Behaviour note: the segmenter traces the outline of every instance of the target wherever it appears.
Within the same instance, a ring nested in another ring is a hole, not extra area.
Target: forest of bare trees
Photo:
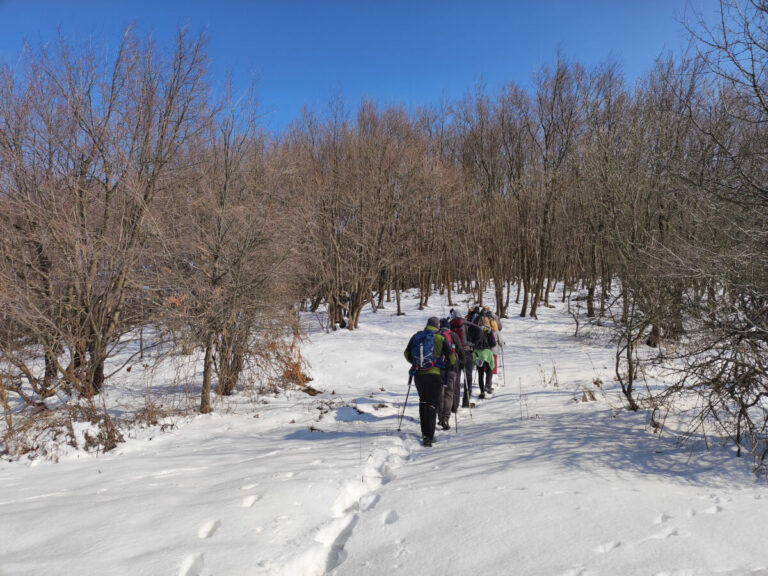
[[[33,408],[59,392],[88,399],[109,385],[108,361],[120,346],[151,331],[156,348],[202,352],[204,362],[200,411],[211,411],[210,394],[232,394],[248,367],[262,366],[279,381],[286,355],[296,353],[299,310],[327,310],[327,329],[358,329],[362,307],[395,299],[399,313],[401,291],[416,288],[424,305],[434,290],[469,293],[477,302],[493,286],[498,314],[536,317],[552,298],[580,298],[584,319],[610,327],[616,340],[616,376],[630,409],[638,410],[637,388],[647,350],[677,373],[672,385],[647,405],[660,411],[681,394],[699,397],[697,421],[713,422],[739,445],[765,451],[768,384],[768,8],[758,1],[724,0],[721,25],[712,28],[690,21],[691,45],[685,56],[661,58],[631,87],[614,61],[589,69],[563,55],[537,71],[527,89],[512,82],[492,91],[480,82],[458,100],[415,110],[363,101],[352,111],[338,98],[322,112],[306,112],[279,136],[262,131],[253,99],[214,98],[208,81],[205,40],[180,31],[174,50],[164,52],[129,28],[117,53],[107,58],[94,47],[67,44],[26,52],[18,63],[0,70],[0,402],[15,396]]]

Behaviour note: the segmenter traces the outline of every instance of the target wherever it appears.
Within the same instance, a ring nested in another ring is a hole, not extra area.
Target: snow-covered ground
[[[409,337],[432,315],[446,316],[449,308],[437,296],[429,310],[418,312],[414,298],[405,299],[406,316],[396,317],[392,309],[364,313],[360,330],[323,333],[314,317],[307,316],[311,337],[304,348],[318,397],[294,391],[261,401],[245,394],[218,406],[213,414],[175,421],[175,427],[145,429],[105,456],[69,451],[58,461],[0,461],[0,576],[130,575],[229,576],[264,575],[557,575],[768,575],[765,522],[768,517],[768,491],[751,472],[749,459],[737,459],[731,447],[710,442],[710,452],[699,445],[679,446],[673,431],[654,435],[647,426],[648,414],[626,412],[612,381],[613,346],[601,337],[574,339],[574,324],[562,306],[542,310],[539,320],[514,317],[504,321],[504,376],[498,375],[496,393],[472,410],[460,409],[457,429],[439,433],[434,448],[420,447],[415,387],[408,401],[401,432],[397,432],[399,412],[406,397],[408,365],[401,355]],[[121,393],[141,397],[148,387],[139,370],[122,374],[108,401],[119,406]],[[585,388],[595,393],[596,401],[582,402]]]

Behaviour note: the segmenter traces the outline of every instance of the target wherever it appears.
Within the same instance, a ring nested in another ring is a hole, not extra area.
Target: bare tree
[[[88,397],[98,392],[105,381],[105,361],[128,325],[128,295],[141,289],[133,283],[135,269],[140,264],[155,201],[173,177],[168,168],[198,126],[197,116],[205,101],[203,38],[191,39],[185,31],[179,33],[175,50],[167,59],[158,54],[151,42],[138,42],[129,28],[113,60],[105,62],[92,47],[76,50],[62,39],[54,52],[43,50],[29,57],[27,73],[15,79],[8,69],[4,74],[4,98],[9,104],[0,144],[7,168],[8,198],[3,224],[5,235],[3,275],[13,288],[7,293],[8,325],[30,334],[33,342],[43,346],[48,369],[41,385],[29,363],[30,347],[19,344],[13,332],[3,346],[5,358],[13,368],[6,376],[18,392],[25,383],[44,395],[50,393],[54,372],[63,383]],[[68,357],[62,365],[61,351]]]
[[[768,121],[768,6],[756,0],[722,0],[720,4],[721,20],[710,28],[701,20],[688,22],[699,65],[714,85],[708,92],[691,96],[680,92],[680,100],[686,107],[686,116],[702,137],[700,149],[709,160],[688,173],[688,184],[704,194],[687,208],[697,216],[696,234],[681,235],[671,251],[677,269],[691,288],[686,308],[692,320],[691,341],[684,354],[680,382],[668,392],[670,396],[693,391],[705,399],[697,422],[714,421],[739,447],[746,446],[761,462],[768,453],[766,397],[768,393],[765,362],[768,339],[768,235],[764,224],[768,219],[768,149],[765,126]]]
[[[218,394],[232,394],[246,365],[255,359],[263,366],[270,363],[286,364],[291,332],[296,328],[291,310],[294,295],[285,285],[293,252],[281,229],[289,217],[280,208],[265,139],[259,132],[251,97],[240,107],[235,106],[230,95],[197,138],[188,145],[182,164],[190,167],[162,208],[162,228],[166,233],[164,254],[157,268],[175,299],[165,298],[165,320],[189,335],[183,345],[199,347],[204,351],[200,412],[210,412],[214,372],[218,375]]]

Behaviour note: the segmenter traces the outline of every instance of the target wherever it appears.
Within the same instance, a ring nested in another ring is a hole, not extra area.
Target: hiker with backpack
[[[474,324],[478,324],[480,319],[482,315],[482,307],[478,304],[468,310],[468,315],[464,318],[469,322]]]
[[[443,372],[443,393],[442,398],[438,412],[438,424],[445,430],[450,430],[450,417],[452,412],[456,412],[458,403],[453,400],[458,398],[459,390],[458,383],[464,362],[464,353],[462,348],[455,335],[451,331],[448,319],[441,319],[439,333],[445,337],[452,350],[456,357],[456,362],[451,366],[447,366]]]
[[[457,360],[450,343],[445,336],[439,333],[440,321],[438,317],[430,317],[424,329],[413,335],[409,341],[404,353],[405,358],[411,365],[411,372],[413,376],[419,397],[419,415],[423,446],[428,447],[433,445],[437,414],[442,399],[443,383],[443,376],[440,371],[453,366]]]
[[[501,353],[501,347],[503,344],[500,334],[501,328],[501,322],[499,316],[493,313],[487,306],[483,308],[483,317],[488,319],[489,325],[494,337],[495,343],[491,348],[494,358],[494,365],[493,374],[496,375],[498,368],[498,357]]]
[[[473,371],[477,367],[478,351],[489,348],[488,339],[481,324],[473,322],[472,320],[466,320],[463,325],[466,326],[468,342],[471,349],[471,362],[468,362],[470,371]],[[472,382],[472,376],[468,380],[468,395],[462,403],[462,406],[471,406]],[[480,322],[482,317],[479,314],[480,308],[476,307],[475,311],[471,310],[468,315]],[[480,384],[480,393],[479,398],[485,398],[485,389],[478,377],[478,384]]]
[[[457,339],[456,344],[462,346],[464,360],[462,364],[465,380],[464,385],[463,398],[461,404],[462,407],[469,407],[472,389],[474,365],[472,360],[474,345],[469,333],[470,327],[467,323],[464,318],[457,314],[455,310],[451,309],[450,314],[450,327],[455,339]],[[454,399],[454,404],[458,408],[459,395],[457,394]]]
[[[479,398],[484,399],[487,393],[493,393],[492,382],[493,372],[495,365],[495,361],[492,349],[496,344],[495,338],[492,331],[489,319],[485,317],[481,317],[480,322],[481,330],[480,328],[481,335],[475,344],[473,359],[478,371],[478,382],[480,390]]]

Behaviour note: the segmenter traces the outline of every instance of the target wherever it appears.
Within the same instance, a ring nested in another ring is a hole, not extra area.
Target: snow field
[[[257,405],[243,393],[213,414],[184,420],[168,431],[145,429],[110,453],[98,456],[75,451],[58,462],[0,462],[0,573],[4,576],[118,575],[241,576],[390,575],[394,573],[432,575],[617,575],[692,576],[722,574],[768,575],[768,556],[764,542],[764,521],[768,514],[765,487],[750,473],[748,460],[735,458],[730,447],[715,443],[711,451],[679,446],[673,431],[653,435],[647,427],[648,414],[626,412],[611,379],[613,346],[601,338],[573,339],[573,322],[561,306],[543,310],[539,320],[512,318],[504,321],[504,374],[495,377],[495,393],[472,410],[459,409],[458,430],[440,431],[432,449],[420,447],[416,390],[411,390],[400,434],[396,430],[406,393],[408,366],[402,354],[409,337],[432,315],[446,316],[450,307],[436,296],[430,309],[418,312],[414,298],[404,299],[406,316],[396,317],[393,310],[365,311],[360,330],[323,333],[313,315],[305,318],[311,335],[303,350],[319,397],[291,391]],[[122,375],[121,391],[146,387],[138,372]],[[581,402],[585,387],[595,392],[595,402]]]

